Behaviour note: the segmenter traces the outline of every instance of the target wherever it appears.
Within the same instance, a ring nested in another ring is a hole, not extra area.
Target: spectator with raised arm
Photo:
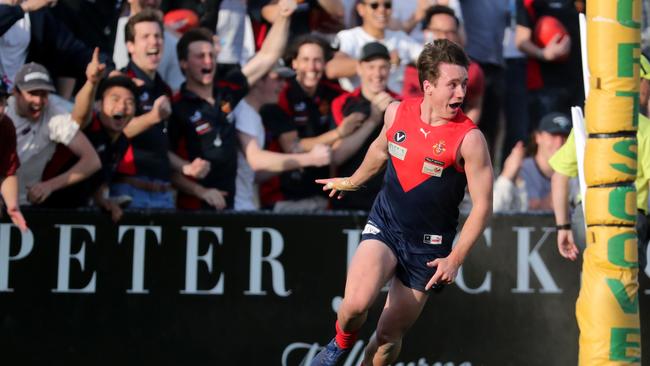
[[[269,151],[264,148],[266,144],[265,138],[266,132],[259,111],[264,104],[277,103],[279,94],[283,87],[286,79],[294,77],[295,73],[289,68],[277,64],[273,69],[251,86],[250,92],[238,105],[234,111],[236,127],[241,150],[238,157],[236,192],[234,205],[236,210],[254,210],[260,208],[259,194],[257,183],[281,172],[312,166],[327,166],[330,162],[330,147],[320,144],[313,147],[308,153],[289,153],[285,154]]]
[[[86,179],[102,166],[95,151],[84,134],[79,132],[79,125],[73,121],[70,115],[55,104],[49,103],[48,96],[54,89],[49,72],[40,64],[30,63],[23,66],[17,73],[13,93],[8,102],[7,114],[13,122],[17,133],[17,152],[22,166],[17,170],[20,186],[20,204],[41,204],[49,197],[51,193]],[[74,165],[52,178],[42,181],[45,166],[53,155],[58,143],[64,145],[79,159]]]
[[[204,159],[211,163],[211,172],[203,178],[197,179],[186,174],[174,174],[173,179],[179,190],[177,206],[184,209],[221,209],[234,207],[239,143],[235,127],[235,116],[233,112],[247,93],[250,85],[257,83],[272,67],[280,56],[286,45],[287,41],[290,17],[296,5],[294,0],[283,0],[279,3],[284,9],[280,17],[272,27],[259,52],[242,68],[234,68],[215,82],[217,56],[220,48],[213,44],[213,34],[205,29],[193,29],[184,34],[179,42],[177,51],[179,62],[187,80],[174,99],[172,116],[170,124],[170,146],[172,151],[183,159]]]
[[[287,153],[296,153],[309,151],[318,144],[331,145],[355,131],[361,120],[349,118],[347,122],[332,130],[333,121],[331,111],[331,102],[344,91],[336,84],[324,79],[325,64],[332,57],[332,50],[324,39],[315,35],[302,35],[295,39],[290,46],[286,58],[296,73],[296,78],[288,81],[286,86],[281,92],[278,104],[269,104],[262,108],[261,113],[265,127],[270,133],[269,150]],[[277,212],[301,210],[317,211],[327,208],[328,201],[320,188],[314,184],[314,179],[329,175],[329,167],[299,169],[285,172],[265,182],[261,187],[262,205]]]

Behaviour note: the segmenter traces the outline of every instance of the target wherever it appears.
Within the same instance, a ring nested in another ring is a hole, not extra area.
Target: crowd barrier
[[[302,365],[333,337],[335,312],[344,290],[345,272],[365,224],[364,213],[329,213],[321,215],[292,215],[220,213],[128,212],[117,225],[105,214],[93,211],[26,211],[30,232],[22,233],[2,218],[0,226],[0,362],[5,365]],[[575,317],[575,303],[579,288],[580,264],[567,261],[557,254],[554,224],[551,215],[496,215],[468,257],[455,283],[432,295],[421,317],[405,338],[401,356],[394,365],[434,366],[523,365],[577,365],[578,333]],[[383,304],[383,294],[344,365],[357,366]],[[641,286],[639,293],[642,333],[648,334],[650,270],[639,271]],[[650,350],[650,337],[644,337],[644,350]],[[647,351],[643,356],[643,364],[650,364]]]

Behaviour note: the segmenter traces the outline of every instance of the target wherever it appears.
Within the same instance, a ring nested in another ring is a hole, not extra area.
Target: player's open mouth
[[[207,75],[212,73],[213,69],[211,68],[202,68],[201,71],[202,74]]]
[[[157,48],[151,48],[153,49],[148,49],[146,53],[148,55],[146,56],[158,55],[159,53],[159,49]]]
[[[119,121],[120,120],[125,116],[121,113],[115,113],[117,114],[113,114],[112,118]]]
[[[459,107],[463,104],[460,102],[456,103],[452,103],[448,105],[453,109],[461,108]]]

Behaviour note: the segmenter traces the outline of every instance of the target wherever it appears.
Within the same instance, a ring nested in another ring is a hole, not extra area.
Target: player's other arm
[[[493,177],[493,172],[485,138],[477,128],[467,133],[460,147],[460,154],[465,163],[464,164],[468,187],[472,202],[472,210],[461,230],[458,241],[447,258],[439,258],[426,264],[430,267],[437,267],[436,272],[427,284],[425,289],[429,289],[434,285],[452,283],[456,277],[458,269],[463,263],[469,251],[483,231],[492,213]]]
[[[317,183],[324,184],[323,190],[331,190],[330,197],[334,197],[339,191],[352,191],[356,190],[372,177],[382,170],[388,158],[388,143],[386,137],[386,132],[392,125],[399,103],[400,102],[393,102],[387,108],[384,117],[384,125],[379,135],[370,146],[361,164],[351,176],[346,178],[340,178],[320,179],[316,180]]]
[[[467,254],[482,233],[492,213],[493,181],[493,171],[485,139],[482,133],[478,129],[474,129],[466,135],[460,149],[461,155],[465,162],[464,166],[466,174],[469,193],[471,197],[472,205],[471,211],[466,221],[461,230],[458,241],[454,248],[449,256],[449,260],[453,261],[459,265],[463,263]]]

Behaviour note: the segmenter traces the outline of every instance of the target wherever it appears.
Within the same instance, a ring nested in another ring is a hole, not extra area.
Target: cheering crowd
[[[469,80],[462,110],[485,134],[493,162],[502,169],[495,186],[495,210],[551,210],[550,184],[553,171],[548,160],[563,144],[571,129],[570,107],[584,104],[577,15],[585,10],[585,1],[521,0],[168,0],[119,0],[95,2],[80,0],[0,0],[0,168],[1,190],[6,212],[21,229],[26,225],[18,207],[26,205],[53,208],[101,207],[117,222],[125,208],[146,209],[316,211],[332,209],[369,209],[382,185],[381,174],[369,181],[360,192],[332,201],[314,179],[353,174],[382,128],[384,113],[390,102],[423,95],[415,63],[425,43],[444,37],[462,46],[470,57]],[[559,21],[562,33],[541,41],[537,28],[549,16]]]

